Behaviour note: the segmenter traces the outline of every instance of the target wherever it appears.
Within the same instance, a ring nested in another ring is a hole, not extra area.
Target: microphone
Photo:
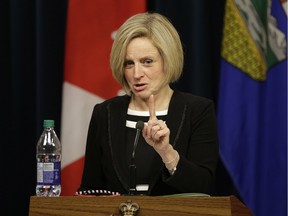
[[[135,195],[136,191],[136,169],[135,158],[135,154],[138,143],[140,133],[144,127],[144,122],[142,121],[138,121],[136,124],[136,134],[133,146],[132,156],[131,159],[131,163],[129,167],[130,180],[129,185],[129,195]]]

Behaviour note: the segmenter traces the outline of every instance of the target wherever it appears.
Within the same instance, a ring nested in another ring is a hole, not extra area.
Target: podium
[[[125,215],[130,216],[134,215],[141,216],[156,216],[160,215],[167,216],[184,216],[188,215],[207,216],[245,216],[252,215],[251,211],[239,200],[234,196],[217,196],[213,197],[205,196],[184,196],[178,197],[173,196],[169,197],[161,196],[108,196],[104,197],[98,196],[91,197],[85,196],[71,196],[49,197],[41,197],[31,196],[30,201],[29,216],[84,216],[99,216],[118,216]],[[126,213],[119,210],[122,208],[126,209]],[[137,212],[132,213],[132,210],[138,208]]]

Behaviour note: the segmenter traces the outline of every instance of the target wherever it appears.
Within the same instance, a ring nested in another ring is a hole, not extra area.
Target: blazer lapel
[[[126,122],[126,116],[129,103],[131,97],[127,96],[120,97],[116,100],[110,103],[108,107],[108,120],[109,130],[108,128],[109,143],[112,159],[113,166],[118,177],[124,188],[128,191],[130,186],[127,184],[129,181],[129,175],[127,166],[126,151],[126,142],[125,138]]]
[[[168,127],[170,130],[170,144],[172,144],[174,148],[175,147],[177,146],[177,142],[179,138],[180,133],[182,129],[182,125],[184,120],[186,116],[186,112],[187,106],[185,102],[185,100],[183,100],[181,94],[176,90],[175,89],[169,105],[167,121],[166,123]]]

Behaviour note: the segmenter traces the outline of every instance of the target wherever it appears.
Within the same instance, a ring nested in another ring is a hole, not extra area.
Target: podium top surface
[[[49,197],[41,197],[31,196],[30,201],[29,216],[75,216],[82,215],[89,216],[95,215],[104,216],[111,215],[118,216],[123,215],[119,210],[120,204],[135,203],[140,207],[136,216],[151,215],[179,216],[192,215],[231,216],[229,215],[240,216],[253,215],[248,208],[234,196],[221,196],[217,197],[203,196],[184,196],[185,194],[181,196],[112,196],[103,196],[105,197],[97,196],[71,196]]]

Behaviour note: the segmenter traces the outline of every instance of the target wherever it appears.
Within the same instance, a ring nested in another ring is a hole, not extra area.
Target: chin
[[[143,99],[148,99],[151,94],[151,93],[140,92],[136,92],[136,94],[134,91],[135,98],[136,97]]]

